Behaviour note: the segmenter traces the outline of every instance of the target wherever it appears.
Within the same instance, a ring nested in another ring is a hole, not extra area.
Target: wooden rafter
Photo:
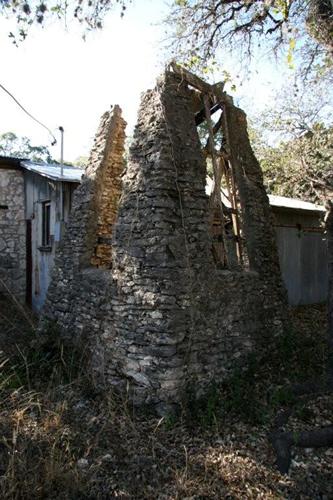
[[[239,213],[239,205],[236,186],[233,171],[233,166],[232,153],[228,151],[229,141],[229,137],[227,119],[226,104],[232,102],[232,98],[223,91],[224,84],[222,83],[211,85],[189,71],[172,61],[168,68],[178,75],[179,79],[194,88],[196,92],[195,103],[195,122],[197,126],[206,121],[208,129],[208,139],[206,145],[203,149],[203,153],[211,158],[214,175],[214,184],[210,200],[210,205],[212,217],[212,228],[214,223],[214,211],[217,206],[219,214],[219,224],[222,239],[220,249],[220,254],[216,258],[224,265],[228,265],[228,257],[226,249],[226,233],[225,229],[226,217],[226,213],[230,213],[235,241],[237,257],[239,264],[243,264],[243,254],[241,228]],[[220,146],[220,150],[216,150],[214,142],[214,137],[221,130],[227,147],[226,151],[224,142]],[[222,178],[224,178],[226,187],[227,195],[224,194],[230,204],[230,208],[225,209],[222,198]],[[221,115],[215,124],[212,122],[212,115],[221,109]],[[216,248],[214,252],[216,255]]]
[[[225,220],[222,200],[221,199],[221,190],[222,172],[219,159],[215,156],[214,136],[208,97],[205,95],[203,96],[204,102],[206,118],[208,128],[209,140],[209,145],[210,155],[212,160],[214,175],[214,184],[213,191],[211,195],[211,209],[213,214],[215,205],[217,205],[220,213],[220,220],[222,236],[222,243],[221,247],[222,252],[221,259],[224,265],[228,265],[228,261],[225,246],[226,239],[225,226]]]

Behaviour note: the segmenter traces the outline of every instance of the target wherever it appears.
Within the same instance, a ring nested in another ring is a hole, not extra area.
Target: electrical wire
[[[8,91],[0,82],[0,88],[11,97],[14,101],[28,116],[42,127],[48,131],[53,140],[51,144],[53,147],[57,142],[57,141],[51,130],[45,125],[37,119],[23,107],[19,101],[12,95],[10,91]]]

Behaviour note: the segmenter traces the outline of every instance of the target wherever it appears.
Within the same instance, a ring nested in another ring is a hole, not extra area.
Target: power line
[[[12,95],[10,91],[8,91],[0,82],[0,88],[9,95],[20,108],[33,120],[45,129],[46,129],[51,136],[53,140],[51,144],[53,147],[57,142],[57,141],[51,130],[45,125],[37,119],[23,107],[19,101]]]

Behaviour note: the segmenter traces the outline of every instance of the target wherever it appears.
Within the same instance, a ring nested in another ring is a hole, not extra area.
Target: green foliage
[[[274,103],[274,107],[268,108],[253,120],[250,129],[250,139],[256,155],[261,164],[268,193],[307,200],[321,203],[333,194],[333,171],[332,167],[333,153],[333,132],[331,112],[331,105],[332,94],[327,86],[321,82],[309,88],[305,85],[287,83],[276,97]]]
[[[313,329],[315,323],[306,318],[309,323],[309,329],[301,332],[297,332],[297,327],[291,329],[276,339],[272,339],[269,349],[251,354],[241,360],[233,369],[229,378],[222,385],[212,384],[203,396],[197,398],[194,391],[195,383],[187,388],[183,416],[186,423],[191,427],[198,425],[206,427],[223,425],[224,420],[231,417],[253,425],[259,425],[269,422],[281,406],[287,406],[295,404],[295,398],[290,389],[290,384],[311,380],[319,381],[325,377],[325,362],[326,342],[325,333],[319,334]],[[299,410],[302,415],[302,405]]]
[[[307,407],[305,403],[300,403],[295,409],[295,410],[294,414],[296,418],[304,422],[312,425],[315,418],[315,413],[311,409]]]
[[[262,168],[267,189],[270,194],[297,198],[319,203],[323,203],[327,198],[333,196],[333,171],[332,167],[333,157],[333,127],[327,128],[321,124],[316,124],[311,131],[298,138],[283,142],[275,147],[260,146],[255,149]]]
[[[262,44],[266,46],[265,57],[268,49],[272,49],[275,53],[283,56],[290,68],[294,68],[297,64],[303,70],[305,78],[311,73],[318,75],[320,71],[330,71],[331,67],[330,62],[333,48],[332,39],[332,19],[333,9],[330,0],[311,0],[307,2],[300,0],[277,0],[273,2],[249,2],[245,0],[221,1],[190,0],[184,1],[174,0],[172,10],[166,21],[170,31],[172,42],[173,57],[181,61],[191,61],[195,60],[204,66],[206,62],[217,57],[219,51],[230,51],[239,63],[252,57],[254,48],[259,48]],[[322,13],[317,4],[325,4],[327,10]]]
[[[188,386],[185,393],[183,409],[184,409],[183,417],[185,418],[186,423],[190,426],[195,426],[199,424],[203,427],[209,427],[216,424],[217,420],[222,418],[221,403],[221,392],[216,384],[212,383],[203,396],[199,397],[196,396],[193,384]]]
[[[32,330],[26,332],[30,342],[23,349],[18,349],[17,355],[9,360],[4,360],[0,365],[0,389],[3,390],[24,388],[30,390],[39,390],[46,385],[47,387],[70,383],[79,377],[81,370],[83,353],[78,348],[72,345],[64,343],[61,339],[56,325],[49,324],[47,328],[43,333],[39,334]]]
[[[31,143],[29,138],[25,137],[18,137],[15,133],[11,132],[7,132],[0,135],[0,155],[6,156],[10,156],[25,159],[29,159],[33,161],[40,162],[56,162],[52,157],[50,152],[46,146],[33,146]]]
[[[62,2],[58,0],[0,0],[0,14],[8,18],[15,18],[17,25],[17,31],[8,35],[16,45],[19,42],[25,40],[31,26],[36,25],[44,25],[52,21],[63,21],[67,24],[76,21],[89,30],[100,29],[103,25],[103,21],[107,13],[115,7],[120,8],[120,13],[121,17],[125,14],[126,6],[133,0],[98,0],[93,2],[90,0],[76,0],[72,2]]]
[[[277,387],[272,390],[270,397],[270,402],[273,408],[280,408],[278,407],[289,405],[295,402],[295,397],[292,393],[290,389],[290,388],[283,386],[281,387]]]

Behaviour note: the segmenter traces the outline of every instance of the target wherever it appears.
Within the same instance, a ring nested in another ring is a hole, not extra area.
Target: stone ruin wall
[[[124,173],[117,217],[113,229],[115,210],[106,234],[112,234],[112,269],[93,267],[96,245],[87,245],[87,236],[96,243],[103,224],[93,226],[99,191],[104,189],[106,213],[119,196],[119,191],[107,193],[106,183],[97,184],[99,178],[105,180],[116,172],[117,178],[114,185],[120,187],[120,166],[107,168],[100,160],[102,147],[112,147],[118,163],[123,141],[124,123],[119,115],[103,122],[96,141],[101,147],[92,151],[90,163],[85,180],[76,191],[74,207],[62,248],[58,255],[44,316],[57,321],[67,335],[86,338],[90,347],[92,366],[99,382],[129,391],[135,404],[152,403],[161,414],[172,404],[180,402],[189,383],[198,392],[203,391],[211,381],[221,380],[233,366],[235,360],[266,343],[283,330],[285,318],[285,303],[267,197],[263,187],[260,167],[254,157],[247,138],[235,126],[234,146],[238,148],[238,178],[245,183],[240,190],[242,201],[248,208],[245,217],[256,220],[248,251],[251,271],[218,270],[213,260],[208,198],[205,193],[206,168],[191,108],[191,90],[172,73],[167,72],[154,89],[145,93],[142,100],[128,163]],[[239,129],[244,129],[244,113],[231,105],[228,113]],[[110,135],[110,120],[116,123]],[[99,139],[109,137],[109,141]]]
[[[122,119],[120,107],[116,106],[102,116],[99,127],[81,185],[74,191],[72,210],[66,226],[66,231],[56,254],[54,267],[41,322],[42,328],[48,320],[55,321],[66,336],[83,339],[87,337],[87,330],[94,343],[93,349],[97,352],[98,339],[100,334],[100,319],[103,315],[103,304],[106,300],[108,284],[112,281],[110,272],[104,271],[112,267],[111,242],[112,228],[117,212],[117,206],[121,192],[121,176],[123,168],[123,151],[126,122]],[[104,304],[107,310],[109,304]]]
[[[112,230],[117,216],[118,204],[121,193],[121,177],[124,167],[123,154],[124,150],[125,130],[126,123],[122,120],[120,107],[116,106],[113,111],[112,119],[108,124],[108,131],[105,138],[104,155],[103,159],[101,163],[99,158],[95,158],[95,153],[93,150],[91,160],[88,164],[86,171],[86,176],[90,179],[96,174],[95,186],[96,206],[94,211],[97,218],[96,241],[94,252],[91,258],[91,265],[101,268],[112,268]],[[101,130],[105,129],[105,124],[102,117]],[[103,149],[103,143],[100,148]]]
[[[25,209],[24,176],[21,170],[11,168],[7,168],[0,169],[0,205],[4,208],[0,208],[0,280],[0,292],[7,294],[10,293],[23,302],[25,301],[26,289],[26,232]]]
[[[267,279],[273,278],[275,283],[280,275],[279,260],[273,225],[273,217],[264,185],[261,168],[252,150],[248,137],[246,116],[244,112],[227,100],[225,106],[226,120],[229,128],[226,132],[236,184],[238,188],[242,211],[243,228],[250,269],[254,270]]]

